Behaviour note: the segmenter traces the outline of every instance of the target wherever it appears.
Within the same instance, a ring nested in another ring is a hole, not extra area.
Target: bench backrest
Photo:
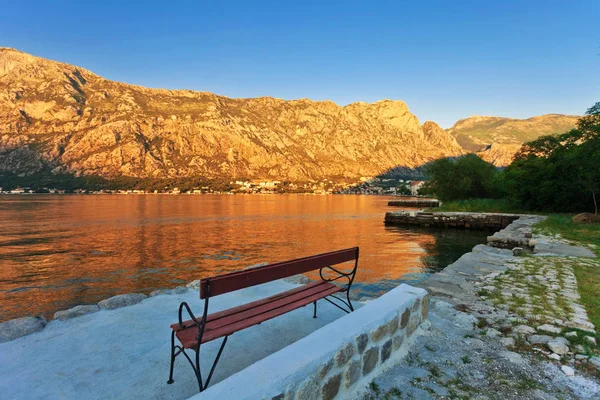
[[[206,281],[210,280],[210,297],[269,282],[279,279],[288,277],[314,270],[354,260],[358,260],[359,248],[355,247],[347,249],[276,263],[260,267],[230,273],[201,280],[200,289],[200,298],[204,300],[207,296]]]

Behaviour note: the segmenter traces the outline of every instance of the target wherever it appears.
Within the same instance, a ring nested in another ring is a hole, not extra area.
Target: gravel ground
[[[436,299],[432,300],[428,326],[425,334],[417,338],[409,354],[399,363],[375,379],[371,384],[366,399],[545,399],[600,399],[600,386],[596,378],[578,373],[572,377],[567,377],[558,366],[551,363],[544,356],[529,352],[521,354],[508,350],[499,342],[498,338],[484,336],[478,326],[478,319],[474,315],[456,310],[452,304]]]

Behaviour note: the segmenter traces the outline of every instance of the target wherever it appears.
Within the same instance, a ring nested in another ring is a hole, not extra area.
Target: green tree
[[[578,122],[577,128],[561,135],[545,136],[524,144],[511,165],[506,168],[504,178],[507,191],[513,201],[528,209],[564,212],[589,210],[593,204],[593,209],[597,214],[600,189],[600,103],[595,103]]]
[[[587,110],[585,115],[578,121],[577,125],[577,129],[581,134],[582,138],[586,140],[593,139],[600,139],[600,102],[597,102],[596,104]]]
[[[403,195],[411,195],[411,191],[405,184],[401,184],[396,187],[396,194]]]
[[[425,167],[425,172],[429,180],[425,186],[425,192],[435,194],[441,201],[446,201],[475,198],[484,198],[497,197],[498,170],[493,165],[486,162],[474,154],[469,154],[456,159],[447,158],[436,160]]]
[[[600,140],[597,139],[593,140],[589,140],[576,147],[570,156],[574,160],[573,164],[576,166],[575,175],[577,181],[588,194],[591,195],[595,214],[598,214],[598,195],[600,191]]]

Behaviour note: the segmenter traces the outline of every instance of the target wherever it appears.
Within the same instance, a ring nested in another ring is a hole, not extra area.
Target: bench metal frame
[[[186,301],[180,304],[178,315],[179,319],[179,325],[181,329],[191,327],[183,325],[182,312],[184,307],[194,323],[198,328],[200,334],[196,337],[198,344],[197,348],[193,349],[195,353],[195,364],[185,350],[184,346],[175,345],[175,335],[176,331],[172,329],[171,338],[171,359],[169,379],[166,383],[171,384],[174,382],[173,376],[174,364],[176,358],[179,354],[183,354],[190,364],[196,376],[198,383],[200,393],[208,386],[226,343],[229,336],[225,336],[205,382],[203,382],[200,363],[200,351],[201,343],[208,315],[209,295],[206,296],[202,318],[198,321]],[[206,279],[206,288],[208,295],[210,292],[210,280]]]
[[[196,338],[197,342],[197,347],[192,349],[195,353],[195,357],[194,362],[186,352],[184,347],[175,344],[175,337],[176,331],[172,329],[171,338],[171,347],[170,370],[168,384],[174,383],[173,375],[175,358],[182,353],[188,361],[194,372],[198,382],[199,390],[201,392],[207,388],[209,384],[227,341],[229,336],[225,336],[211,367],[208,377],[203,382],[200,361],[200,350],[204,333],[206,322],[208,318],[208,313],[210,293],[210,279],[204,279],[205,291],[205,299],[202,317],[200,320],[197,319],[186,302],[180,304],[178,315],[178,321],[180,329],[184,329],[191,328],[193,325],[184,325],[182,315],[184,309],[187,311],[193,323],[198,329],[199,334]],[[346,279],[347,281],[343,290],[338,293],[346,293],[345,299],[332,295],[322,298],[336,307],[347,313],[355,311],[350,299],[350,290],[356,274],[358,264],[359,252],[358,247],[356,250],[356,257],[353,269],[347,273],[336,269],[330,266],[326,266],[319,268],[319,274],[321,279],[326,282],[334,282],[340,279]],[[332,271],[338,276],[330,277],[323,276],[324,269]],[[314,308],[313,318],[317,318],[317,301],[313,302]],[[332,301],[329,297],[337,301]]]

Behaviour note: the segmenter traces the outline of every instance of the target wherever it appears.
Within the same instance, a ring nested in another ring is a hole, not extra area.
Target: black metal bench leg
[[[196,349],[194,349],[195,353],[195,362],[190,358],[183,348],[176,352],[175,353],[175,349],[179,347],[174,345],[174,332],[172,338],[172,349],[171,366],[169,380],[167,383],[170,384],[174,382],[172,377],[173,373],[174,361],[177,356],[182,353],[186,357],[195,373],[197,380],[200,393],[207,388],[211,379],[217,364],[220,358],[228,338],[229,337],[225,337],[223,341],[216,357],[214,361],[207,379],[206,382],[203,382],[201,370],[200,359],[200,346]]]
[[[195,352],[195,361],[196,365],[194,369],[194,371],[196,375],[199,387],[199,391],[202,392],[205,387],[203,387],[200,363],[200,344]]]
[[[175,331],[172,331],[171,340],[171,357],[170,370],[169,379],[167,383],[170,384],[174,383],[173,376],[175,356],[175,344],[174,339],[175,335]]]
[[[204,390],[208,386],[213,374],[213,373],[220,358],[227,341],[228,337],[229,336],[226,336],[223,341],[220,348],[218,353],[211,368],[210,372],[204,385]]]
[[[313,318],[317,318],[316,314],[317,310],[317,303],[316,301],[312,304],[314,304],[314,311]]]
[[[347,293],[347,297],[348,305],[351,311],[354,311],[354,309],[349,296],[350,292],[349,290],[345,293]]]

